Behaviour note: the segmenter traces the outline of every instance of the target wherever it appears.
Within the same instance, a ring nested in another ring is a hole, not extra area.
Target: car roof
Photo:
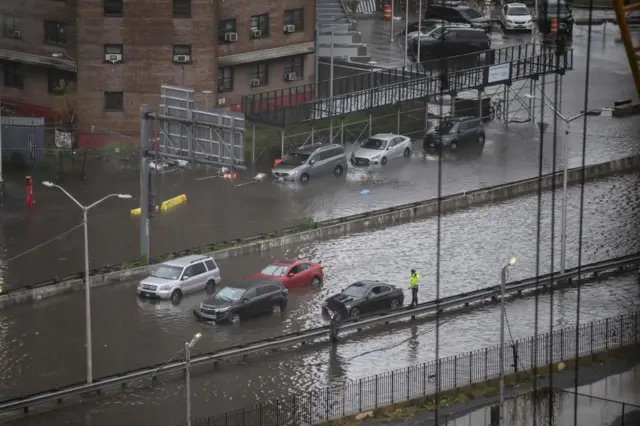
[[[199,255],[189,255],[183,257],[170,260],[162,263],[164,265],[180,267],[184,267],[189,265],[198,261],[202,261],[210,258],[209,256]]]
[[[526,5],[522,3],[509,3],[511,4],[507,4],[508,9],[509,8],[516,7],[523,7],[528,9]]]
[[[353,283],[349,285],[349,287],[353,286],[369,288],[379,285],[385,285],[396,288],[395,287],[394,285],[379,281],[373,280],[362,280]]]
[[[378,133],[371,136],[371,139],[388,140],[389,140],[395,137],[401,137],[402,135],[393,134],[391,133]]]
[[[336,144],[317,144],[309,146],[302,147],[295,149],[290,152],[293,154],[297,154],[310,155],[317,151],[332,148],[342,147],[342,145]]]
[[[275,284],[283,288],[283,284],[279,280],[270,278],[262,277],[256,278],[249,278],[232,282],[226,286],[241,289],[249,289],[258,286],[262,285]]]

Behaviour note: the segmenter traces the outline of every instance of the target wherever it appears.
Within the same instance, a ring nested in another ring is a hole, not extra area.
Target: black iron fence
[[[314,423],[357,413],[435,393],[435,375],[438,366],[441,391],[448,390],[499,377],[499,345],[491,347],[445,358],[421,364],[348,382],[339,386],[331,386],[303,394],[270,401],[248,408],[215,415],[192,422],[193,426],[294,426]],[[505,365],[508,373],[516,372],[572,359],[577,355],[582,356],[640,343],[640,311],[616,317],[599,320],[576,327],[570,327],[513,342],[505,350]]]

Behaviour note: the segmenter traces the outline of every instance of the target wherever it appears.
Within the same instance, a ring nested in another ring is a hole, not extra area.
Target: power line
[[[81,223],[50,239],[27,250],[19,254],[8,259],[3,261],[3,263],[8,263],[42,247],[65,236],[75,230],[83,226],[83,223]]]

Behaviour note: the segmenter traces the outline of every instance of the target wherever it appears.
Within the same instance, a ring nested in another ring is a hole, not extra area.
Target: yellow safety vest
[[[420,277],[419,277],[418,273],[416,273],[411,275],[409,288],[417,288],[418,286],[419,281]]]

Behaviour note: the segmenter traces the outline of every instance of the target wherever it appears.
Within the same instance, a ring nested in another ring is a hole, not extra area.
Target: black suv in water
[[[431,33],[431,36],[420,38],[420,62],[425,62],[430,60],[482,52],[490,49],[491,41],[489,36],[482,30],[465,27],[458,27],[449,25],[441,27]],[[415,48],[417,56],[417,43]]]
[[[242,319],[266,313],[279,314],[285,309],[288,298],[288,291],[279,280],[268,278],[252,278],[230,284],[223,288],[212,297],[202,302],[199,309],[193,311],[196,318],[208,321],[237,323]]]
[[[541,0],[538,4],[539,29],[542,33],[546,34],[550,33],[552,20],[557,18],[558,22],[558,31],[570,34],[573,32],[574,20],[570,7],[562,0]]]
[[[482,29],[487,32],[491,32],[491,20],[485,17],[479,12],[472,8],[465,6],[450,7],[433,5],[428,5],[424,15],[424,19],[441,19],[449,22],[450,23],[464,23],[469,24],[474,28]]]
[[[485,132],[483,123],[480,118],[468,117],[457,117],[453,118],[446,118],[439,122],[435,129],[425,135],[423,146],[425,153],[430,154],[436,154],[444,150],[457,151],[464,149],[473,149],[477,151],[482,151],[485,143]]]

